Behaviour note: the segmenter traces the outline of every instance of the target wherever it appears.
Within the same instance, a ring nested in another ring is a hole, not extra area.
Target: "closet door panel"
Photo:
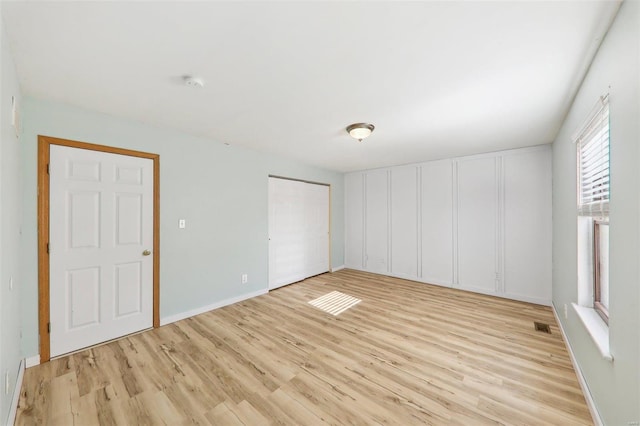
[[[451,286],[453,282],[453,209],[452,164],[451,160],[444,160],[425,163],[421,167],[421,280],[435,284]]]
[[[551,188],[551,152],[549,148],[517,154],[509,154],[504,157],[505,206],[504,243],[504,288],[505,296],[545,304],[551,304]]]
[[[366,173],[365,178],[365,262],[365,269],[372,272],[385,273],[389,273],[388,262],[388,176],[387,171],[374,171]]]
[[[329,271],[329,187],[325,185],[311,184],[305,184],[304,191],[305,191],[304,198],[305,218],[304,222],[305,228],[305,269],[304,273],[305,277],[317,275]]]
[[[391,248],[391,273],[395,275],[404,276],[408,278],[416,278],[418,274],[418,207],[417,188],[418,170],[416,166],[395,168],[390,172],[391,226],[390,238]]]
[[[290,180],[270,178],[269,183],[269,289],[275,288],[298,281],[304,278],[305,266],[305,246],[304,200],[305,196],[304,183]]]
[[[362,173],[345,174],[345,265],[347,268],[364,269],[363,257],[364,227],[364,177]]]
[[[458,193],[457,200],[458,270],[458,283],[460,287],[486,293],[496,293],[497,289],[496,280],[496,262],[497,258],[496,249],[496,228],[498,201],[497,197],[496,164],[497,159],[493,157],[459,160],[457,164],[457,184]]]

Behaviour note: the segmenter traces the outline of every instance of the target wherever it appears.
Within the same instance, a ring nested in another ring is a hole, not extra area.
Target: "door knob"
[[[142,254],[144,255],[142,256],[147,256],[151,254],[151,251],[149,250],[144,250]]]

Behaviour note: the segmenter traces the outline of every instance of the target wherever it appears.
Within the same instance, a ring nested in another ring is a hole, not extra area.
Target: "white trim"
[[[499,294],[494,294],[494,296],[508,299],[541,305],[546,306],[552,306],[552,301],[549,299],[542,298],[529,296],[525,295],[521,295],[516,293],[506,292]]]
[[[19,366],[18,373],[13,393],[11,404],[8,415],[6,425],[13,425],[15,421],[19,399],[21,391],[25,367],[25,361],[26,360],[22,359]]]
[[[361,174],[366,175],[367,172],[378,171],[385,171],[395,169],[399,167],[412,166],[421,167],[424,165],[434,161],[443,161],[447,160],[452,161],[464,161],[497,156],[520,155],[524,153],[529,153],[544,150],[549,150],[552,144],[547,142],[546,144],[542,144],[519,148],[513,148],[504,150],[492,151],[478,154],[474,154],[465,156],[451,157],[433,160],[419,162],[405,163],[387,167],[381,167],[361,170],[345,173],[345,175],[356,174]]]
[[[609,328],[594,309],[582,306],[572,303],[572,305],[582,323],[585,327],[588,333],[596,345],[602,357],[609,362],[613,362],[613,357],[610,351],[609,342]]]
[[[416,271],[418,277],[421,278],[423,274],[422,268],[423,264],[422,254],[423,252],[423,231],[422,227],[423,223],[423,214],[422,207],[423,203],[422,198],[422,166],[415,165],[416,181],[416,262],[417,266]]]
[[[551,304],[556,322],[558,325],[568,352],[578,380],[584,396],[592,418],[596,426],[605,426],[601,418],[591,394],[585,378],[575,356],[570,343],[567,337],[562,324],[559,318],[555,305]]]
[[[574,144],[579,142],[580,138],[583,134],[607,105],[609,102],[609,94],[608,92],[605,94],[600,96],[598,100],[594,105],[587,116],[585,120],[580,127],[575,130],[571,138]]]
[[[36,355],[26,358],[26,368],[28,368],[39,365],[40,363],[40,356],[41,355],[37,354]]]
[[[207,312],[242,301],[262,295],[267,294],[269,290],[265,289],[223,300],[209,305],[165,317],[160,319],[160,325],[163,326],[172,323]]]
[[[336,267],[331,268],[331,272],[335,272],[345,269],[345,265],[344,264]]]
[[[450,281],[443,281],[436,279],[431,279],[428,277],[419,277],[395,273],[385,273],[375,272],[355,266],[347,265],[346,268],[360,271],[396,278],[432,285],[460,290],[477,294],[481,294],[489,296],[498,297],[504,299],[519,301],[546,306],[552,306],[551,300],[512,293],[500,293],[480,287],[468,286],[460,286]]]
[[[391,220],[391,171],[392,169],[388,169],[387,172],[387,272],[391,272],[391,266],[393,262],[393,254],[391,250],[393,246],[393,232]]]
[[[451,221],[452,229],[451,237],[452,239],[452,278],[451,287],[455,288],[459,287],[458,266],[459,255],[458,238],[458,217],[459,195],[458,170],[458,162],[454,160],[451,163],[451,177],[452,181],[451,192],[451,206],[452,210],[451,215],[452,223]],[[425,279],[424,275],[422,278]]]
[[[414,278],[398,277],[401,278],[412,280],[431,285],[435,285],[436,286],[456,289],[458,288],[454,286],[452,281],[443,281],[433,278],[433,279],[429,277]]]

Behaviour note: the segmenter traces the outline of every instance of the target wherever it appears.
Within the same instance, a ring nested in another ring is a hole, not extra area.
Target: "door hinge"
[[[50,164],[47,164],[46,166],[46,170],[47,174],[50,174]]]
[[[47,254],[51,253],[50,252],[50,245],[51,244],[47,243],[46,248]]]
[[[47,331],[50,335],[51,331],[51,324],[52,323],[48,322],[47,327]]]

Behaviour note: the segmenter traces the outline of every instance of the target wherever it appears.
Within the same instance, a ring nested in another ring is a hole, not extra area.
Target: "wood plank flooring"
[[[90,349],[26,370],[15,424],[88,425],[198,424],[233,425],[397,424],[468,425],[510,424],[517,425],[585,425],[593,423],[550,308],[344,269],[337,273],[321,275],[253,299]],[[359,304],[335,317],[312,306],[307,302],[335,290],[363,300]],[[551,335],[534,330],[534,321],[551,324]]]

